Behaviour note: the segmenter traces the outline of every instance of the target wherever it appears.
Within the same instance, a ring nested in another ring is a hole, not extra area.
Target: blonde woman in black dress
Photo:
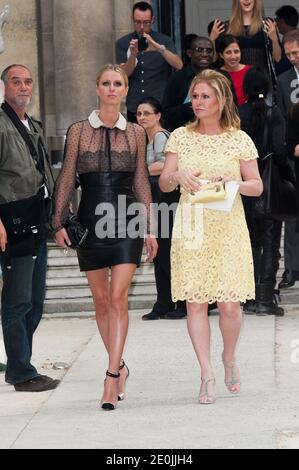
[[[67,134],[64,164],[57,182],[55,214],[53,220],[53,226],[56,231],[55,239],[59,246],[66,248],[71,244],[63,225],[67,217],[69,203],[75,184],[76,172],[78,173],[82,190],[82,196],[78,212],[78,220],[90,230],[84,247],[77,250],[80,270],[85,272],[92,292],[95,307],[97,324],[109,358],[101,405],[103,409],[114,410],[118,401],[124,398],[124,387],[129,371],[122,358],[128,327],[128,292],[136,267],[140,262],[144,238],[142,234],[136,237],[136,231],[131,233],[134,215],[127,215],[132,203],[141,202],[147,213],[147,227],[146,244],[149,262],[157,255],[157,241],[150,233],[150,223],[149,219],[151,198],[151,193],[146,162],[146,142],[145,131],[136,124],[128,123],[120,113],[121,102],[128,92],[128,79],[120,67],[113,65],[106,65],[99,73],[96,83],[96,90],[100,103],[100,110],[93,111],[88,119],[71,125]],[[105,212],[106,208],[116,212],[111,216]],[[121,209],[119,197],[126,204]],[[111,268],[111,276],[109,279],[109,268]]]

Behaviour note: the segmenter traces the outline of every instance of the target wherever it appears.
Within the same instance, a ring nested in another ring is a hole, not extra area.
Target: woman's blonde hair
[[[239,0],[232,0],[232,13],[230,19],[227,33],[237,36],[243,35],[244,31],[243,16],[241,6]],[[251,36],[255,34],[262,29],[263,25],[263,9],[262,0],[255,0],[252,14],[252,18],[251,23],[249,28],[249,32]]]
[[[240,129],[240,120],[237,111],[236,106],[234,102],[229,80],[221,73],[214,70],[206,69],[198,74],[193,80],[190,86],[188,94],[191,100],[196,85],[200,83],[205,83],[213,89],[216,95],[219,105],[219,117],[220,125],[226,132],[235,129]],[[200,121],[197,117],[196,120],[186,126],[190,130],[196,130]]]
[[[107,64],[103,66],[98,73],[96,80],[96,84],[98,87],[101,78],[104,73],[108,71],[112,71],[116,72],[120,74],[124,80],[126,87],[128,87],[129,81],[128,82],[128,77],[124,70],[117,64]]]

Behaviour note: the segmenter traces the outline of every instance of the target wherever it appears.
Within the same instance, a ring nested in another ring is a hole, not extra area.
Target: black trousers
[[[254,265],[255,284],[276,284],[276,277],[279,265],[280,253],[279,249],[280,245],[282,222],[266,218],[260,218],[256,216],[253,210],[253,199],[249,197],[242,197],[243,201],[246,219],[250,236]]]
[[[153,307],[153,312],[163,314],[175,309],[175,305],[171,296],[171,265],[170,260],[171,238],[175,212],[171,210],[163,210],[158,212],[158,216],[156,220],[158,251],[156,258],[154,260],[155,277],[157,292],[157,299]],[[178,203],[180,196],[180,191],[178,190],[168,193],[162,193],[159,188],[158,183],[158,177],[150,177],[153,202],[161,204],[164,204],[171,209],[171,205]],[[187,304],[183,301],[177,302],[177,309],[185,309]],[[166,216],[168,220],[164,220]]]

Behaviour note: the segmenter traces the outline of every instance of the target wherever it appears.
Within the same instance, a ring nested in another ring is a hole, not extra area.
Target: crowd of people
[[[47,225],[51,226],[57,244],[65,250],[74,245],[68,229],[71,199],[78,180],[82,191],[76,222],[87,231],[83,244],[76,247],[80,270],[85,272],[93,299],[98,329],[108,355],[101,405],[104,410],[114,410],[124,398],[129,369],[123,357],[128,328],[128,295],[134,272],[140,264],[144,241],[149,262],[154,262],[157,298],[151,311],[143,316],[143,320],[187,318],[187,329],[200,366],[201,380],[199,404],[213,404],[216,398],[215,381],[211,360],[209,310],[218,305],[220,328],[223,340],[224,381],[231,394],[240,393],[241,376],[236,357],[243,311],[248,314],[284,316],[284,309],[277,304],[278,292],[276,288],[282,221],[255,214],[255,203],[263,191],[264,158],[269,140],[276,163],[281,167],[288,166],[298,180],[299,134],[299,47],[298,12],[293,6],[283,6],[277,10],[275,19],[264,16],[262,0],[233,0],[230,19],[215,18],[209,26],[209,37],[190,34],[186,37],[183,62],[170,38],[151,29],[155,19],[151,4],[142,1],[134,4],[132,15],[134,31],[116,41],[116,64],[104,65],[96,79],[96,93],[100,107],[81,121],[73,123],[67,132],[62,170],[55,184],[53,200],[53,178],[40,123],[29,117],[27,111],[33,91],[33,80],[30,70],[24,65],[14,64],[3,70],[4,100],[0,110],[0,258],[3,275],[2,304],[2,327],[7,359],[5,380],[18,391],[42,391],[56,388],[59,382],[39,373],[31,363],[33,335],[41,318],[45,293]],[[299,237],[297,221],[286,221],[285,226],[285,270],[279,288],[289,288],[299,277]],[[230,210],[214,209],[194,202],[190,196],[202,192],[208,180],[224,192],[233,181],[237,189]],[[126,119],[119,110],[126,99]],[[153,203],[167,209],[157,214]],[[167,232],[162,232],[167,218]]]

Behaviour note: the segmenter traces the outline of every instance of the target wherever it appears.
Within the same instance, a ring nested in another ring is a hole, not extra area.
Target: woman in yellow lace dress
[[[189,94],[196,119],[193,123],[177,129],[171,134],[166,147],[166,161],[160,179],[160,186],[163,191],[171,191],[179,184],[181,188],[181,196],[175,222],[171,254],[172,292],[173,300],[186,300],[188,314],[187,321],[188,329],[201,369],[201,383],[199,402],[203,404],[215,403],[215,381],[210,360],[210,326],[207,312],[209,303],[217,302],[220,316],[220,329],[223,337],[224,347],[222,357],[225,368],[225,382],[230,393],[239,393],[241,383],[239,370],[236,364],[236,347],[240,331],[242,319],[240,303],[255,297],[253,266],[250,242],[240,195],[259,196],[262,192],[263,188],[256,161],[258,156],[255,146],[247,134],[240,130],[240,122],[235,110],[228,80],[220,73],[210,70],[206,70],[195,77],[190,87]],[[226,182],[231,180],[238,181],[239,188],[230,213],[197,206],[200,226],[194,232],[196,224],[193,219],[190,228],[193,239],[186,236],[188,219],[183,215],[183,224],[180,215],[187,206],[188,193],[201,190],[200,178]]]

